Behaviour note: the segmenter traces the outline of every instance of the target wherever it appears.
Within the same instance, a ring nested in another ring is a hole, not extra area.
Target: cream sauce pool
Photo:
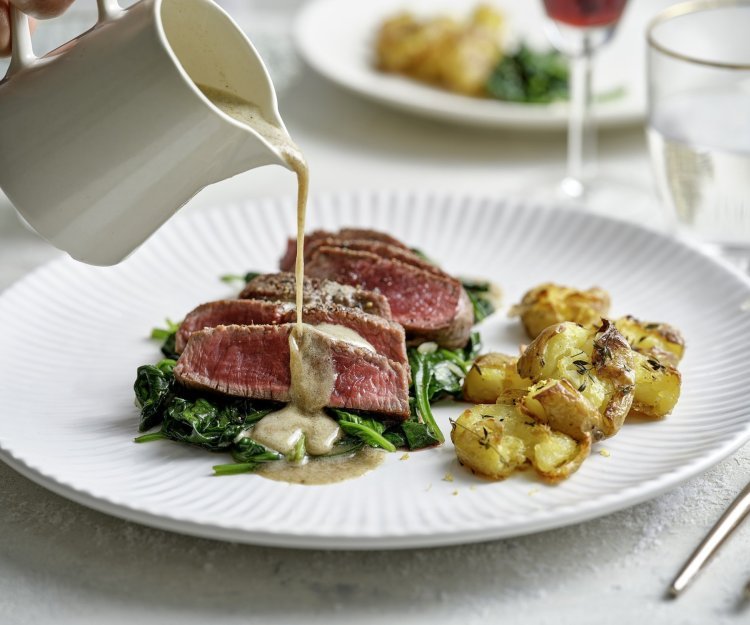
[[[330,458],[312,458],[302,466],[284,462],[265,463],[255,472],[269,479],[294,483],[311,485],[335,483],[361,476],[383,463],[387,452],[367,446],[350,455],[335,456]]]
[[[309,178],[309,171],[302,153],[283,130],[266,120],[258,106],[227,92],[198,84],[203,94],[220,110],[254,130],[276,149],[296,175],[298,184],[297,205],[297,253],[295,270],[296,282],[296,324],[289,336],[291,380],[290,394],[292,401],[283,409],[265,416],[247,433],[257,442],[286,455],[292,454],[303,435],[306,453],[314,457],[329,453],[342,435],[339,425],[323,411],[333,391],[336,376],[327,338],[332,337],[375,352],[372,345],[351,329],[331,324],[322,324],[314,327],[303,323],[304,237]],[[327,458],[314,458],[310,461],[297,464],[283,461],[269,463],[256,472],[268,478],[298,483],[317,484],[336,482],[360,476],[382,462],[384,454],[368,446],[352,455]]]

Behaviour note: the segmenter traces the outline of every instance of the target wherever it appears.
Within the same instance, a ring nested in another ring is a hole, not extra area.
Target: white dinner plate
[[[502,201],[400,193],[321,196],[311,202],[309,227],[370,226],[388,231],[426,252],[454,274],[487,277],[502,286],[508,306],[533,285],[550,280],[582,287],[599,285],[611,291],[614,316],[631,313],[649,320],[667,320],[683,330],[688,346],[683,365],[683,395],[675,412],[664,421],[627,424],[615,438],[595,445],[592,455],[572,478],[556,486],[546,485],[527,472],[495,484],[474,477],[456,463],[451,445],[409,454],[391,453],[381,467],[359,479],[326,486],[289,485],[250,474],[214,478],[211,466],[230,458],[169,441],[134,444],[139,413],[133,404],[132,385],[137,365],[159,360],[158,348],[146,336],[167,317],[178,319],[199,303],[233,294],[217,276],[254,269],[273,271],[295,224],[292,201],[265,201],[219,207],[191,216],[178,216],[124,263],[114,268],[91,268],[64,257],[32,273],[0,296],[0,457],[23,474],[55,492],[98,510],[153,526],[214,538],[291,547],[376,549],[444,545],[519,535],[584,521],[653,497],[718,462],[750,438],[750,416],[745,392],[750,374],[750,315],[745,305],[750,295],[750,284],[746,278],[687,246],[638,227],[592,215]],[[525,339],[517,319],[507,319],[505,309],[480,325],[486,348],[514,353]],[[448,402],[435,412],[445,431],[463,407]]]
[[[537,129],[564,128],[567,122],[567,103],[555,103],[546,105],[521,104],[467,97],[429,86],[401,76],[379,72],[373,66],[375,33],[384,18],[406,9],[424,16],[443,14],[465,17],[480,2],[473,0],[313,0],[300,13],[294,30],[298,51],[311,67],[338,85],[389,106],[438,119],[480,126]],[[612,126],[642,122],[645,110],[645,23],[671,0],[634,0],[627,8],[615,37],[598,55],[594,75],[594,91],[603,95],[622,89],[622,97],[601,101],[595,112],[600,126]],[[491,0],[492,4],[500,8],[506,17],[509,43],[524,39],[538,49],[550,48],[543,29],[544,17],[541,0]]]

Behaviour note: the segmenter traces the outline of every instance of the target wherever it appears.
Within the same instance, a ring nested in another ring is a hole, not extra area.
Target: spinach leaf
[[[412,375],[410,394],[414,399],[414,411],[418,423],[426,425],[430,435],[440,443],[444,442],[444,437],[434,418],[430,404],[434,401],[446,396],[458,396],[462,389],[463,381],[481,347],[479,333],[473,332],[466,348],[453,350],[438,347],[435,343],[425,343],[407,351]],[[411,426],[408,427],[416,439],[416,429]],[[409,437],[405,428],[404,433]]]
[[[370,446],[382,448],[390,452],[395,451],[396,446],[383,435],[386,429],[385,424],[374,419],[365,418],[343,410],[337,409],[331,409],[337,419],[339,425],[344,432],[350,435],[358,438]]]
[[[231,448],[231,453],[235,462],[221,465],[215,465],[213,468],[215,475],[225,475],[250,472],[258,468],[261,464],[278,460],[282,457],[280,454],[263,446],[247,436],[244,436],[235,440]]]
[[[293,464],[300,463],[303,461],[306,454],[306,438],[303,433],[297,440],[294,447],[290,452],[286,454],[286,461]]]
[[[490,76],[485,86],[489,95],[500,100],[530,103],[547,103],[568,98],[569,69],[564,55],[556,51],[537,52],[522,44],[515,53],[504,55]]]
[[[415,450],[438,445],[441,441],[435,437],[431,429],[427,424],[411,419],[400,424],[402,430],[410,450]]]
[[[248,436],[244,436],[235,440],[231,448],[231,453],[234,460],[239,463],[257,462],[268,455],[270,460],[275,460],[281,457],[278,453],[268,449]]]
[[[474,323],[478,323],[486,318],[495,312],[495,303],[492,301],[491,292],[492,285],[488,282],[462,280],[462,285],[472,304],[474,315]]]
[[[269,451],[267,457],[256,456],[252,462],[240,463],[229,463],[212,466],[215,475],[230,475],[251,472],[256,470],[262,463],[272,461],[278,460],[279,456]]]
[[[161,360],[157,365],[144,365],[138,368],[134,389],[137,405],[141,409],[139,431],[143,432],[162,422],[164,411],[173,397],[174,376],[172,371],[176,362],[170,359]]]
[[[179,356],[175,350],[175,344],[176,334],[180,327],[180,323],[176,323],[167,318],[166,320],[167,328],[153,328],[150,335],[151,339],[161,341],[162,343],[161,350],[165,358],[176,360]]]
[[[235,401],[222,406],[203,398],[192,400],[176,396],[165,409],[161,433],[170,439],[185,442],[212,450],[225,450],[232,446],[239,435],[252,424],[270,412],[271,409],[257,410],[252,408],[251,404],[242,400]]]
[[[400,424],[388,429],[383,433],[383,437],[387,440],[396,448],[401,448],[407,446],[407,440],[405,435]]]
[[[246,284],[256,277],[262,274],[259,272],[251,271],[244,274],[227,274],[220,276],[220,281],[230,284],[236,282],[240,282]]]

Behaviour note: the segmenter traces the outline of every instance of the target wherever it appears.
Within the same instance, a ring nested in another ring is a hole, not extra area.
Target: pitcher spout
[[[289,167],[284,152],[286,145],[293,145],[278,113],[276,95],[269,75],[260,57],[252,44],[239,29],[227,27],[231,22],[222,9],[209,0],[191,0],[186,5],[184,0],[157,0],[166,38],[178,64],[183,71],[195,94],[220,120],[225,147],[216,156],[211,181],[214,182],[261,165],[276,164]],[[206,45],[196,47],[195,40],[202,40]],[[205,19],[213,16],[227,19]],[[187,11],[186,6],[194,10]]]

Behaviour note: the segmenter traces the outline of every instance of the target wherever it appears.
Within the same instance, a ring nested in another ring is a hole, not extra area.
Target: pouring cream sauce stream
[[[287,164],[296,174],[298,185],[297,208],[297,253],[295,270],[296,294],[296,324],[289,337],[291,380],[290,392],[292,400],[286,407],[261,419],[248,434],[256,441],[285,455],[292,453],[303,435],[306,452],[313,456],[321,456],[332,451],[336,442],[342,435],[339,425],[323,411],[333,391],[336,377],[328,341],[331,337],[374,351],[373,346],[351,329],[325,323],[315,327],[303,323],[304,269],[304,236],[309,179],[309,171],[302,153],[283,130],[267,121],[258,106],[227,92],[198,84],[203,94],[218,108],[231,117],[253,129],[281,154]],[[316,461],[305,467],[276,462],[261,467],[258,473],[270,478],[303,483],[329,483],[358,476],[381,463],[384,453],[363,450],[352,458],[341,457],[325,461]]]

